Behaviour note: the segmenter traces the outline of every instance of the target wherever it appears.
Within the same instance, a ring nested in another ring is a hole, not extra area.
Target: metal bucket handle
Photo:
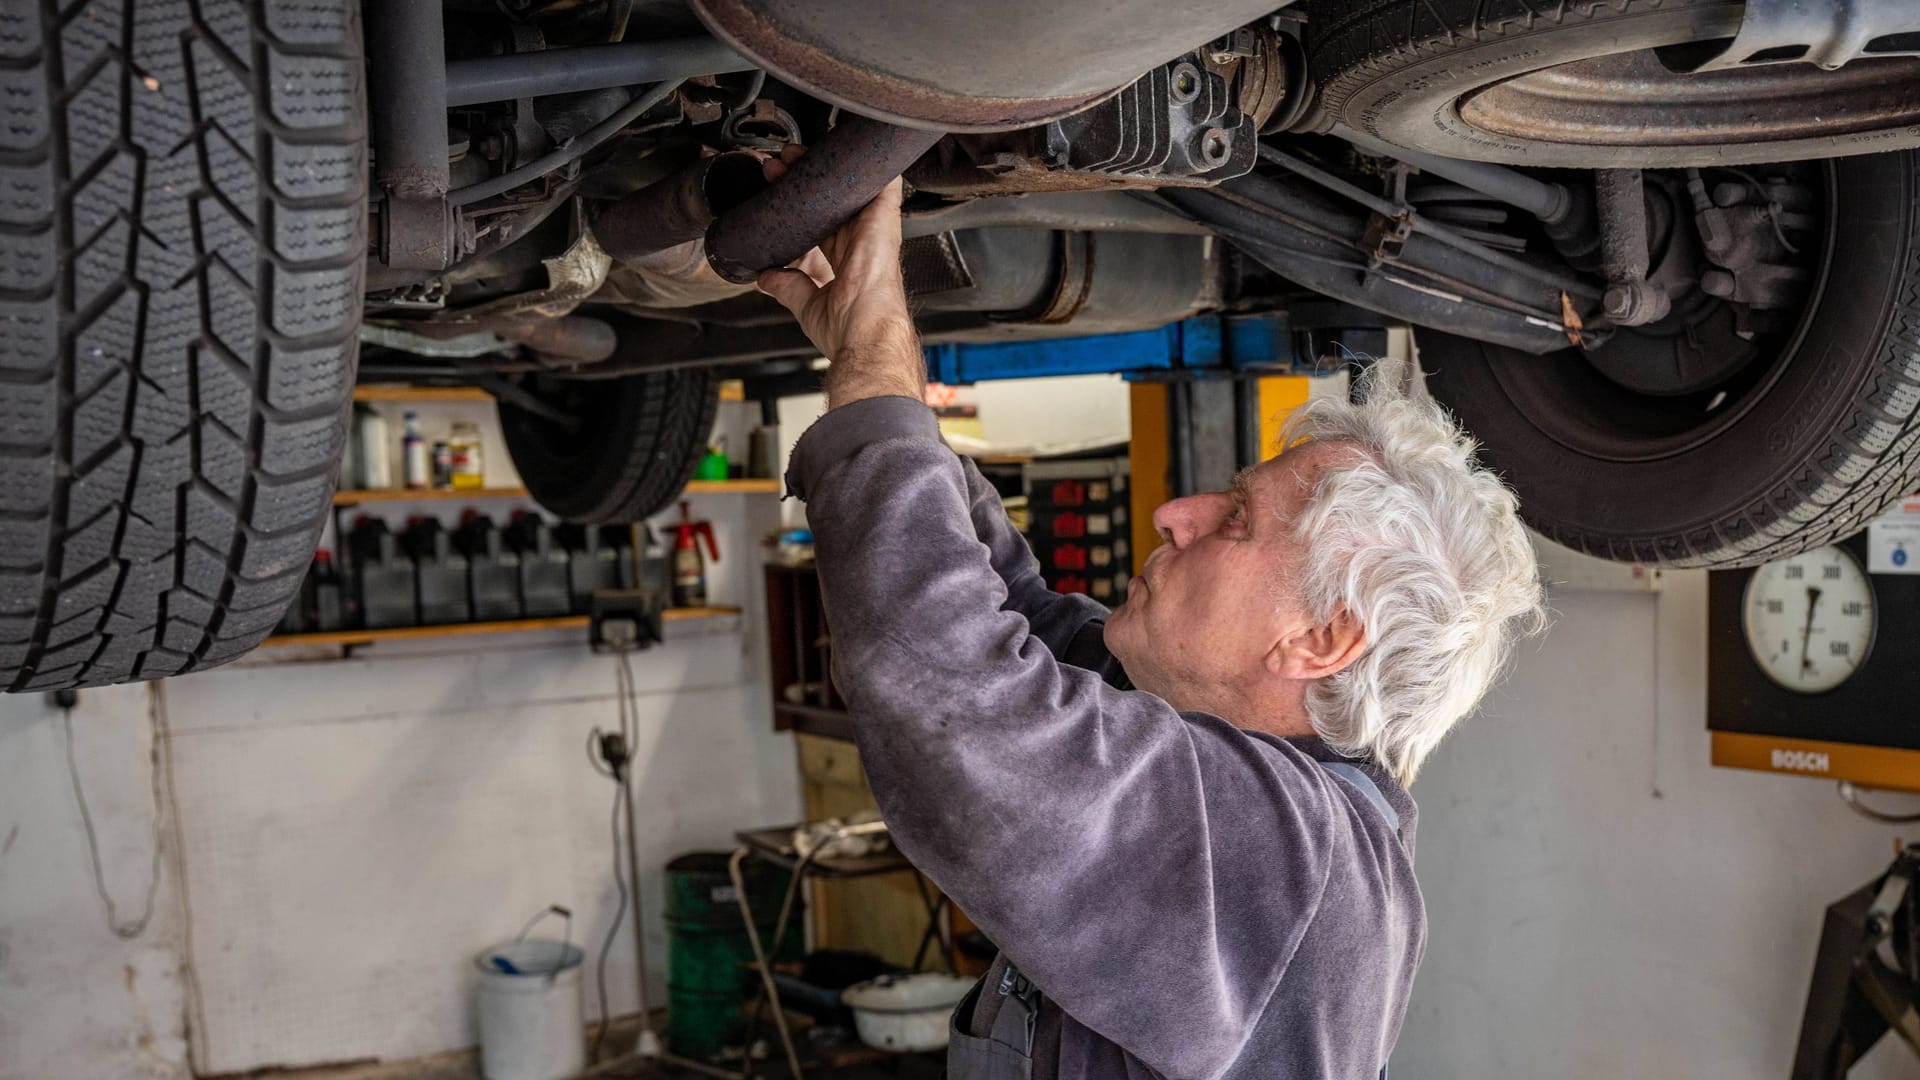
[[[571,949],[571,925],[572,913],[569,907],[557,904],[551,904],[540,911],[527,922],[514,940],[515,944],[523,942],[531,932],[542,920],[555,915],[562,917],[564,922],[562,960]],[[556,963],[551,971],[545,974],[550,986],[557,979],[564,969],[564,965]]]

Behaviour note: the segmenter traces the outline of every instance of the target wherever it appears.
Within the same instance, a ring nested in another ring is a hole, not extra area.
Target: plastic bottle
[[[703,559],[697,541],[702,538],[716,563],[720,558],[712,528],[709,522],[690,520],[687,501],[681,501],[681,520],[673,525],[675,536],[673,559],[673,602],[676,607],[687,608],[705,607],[707,602]]]
[[[386,420],[375,410],[364,404],[357,404],[354,411],[355,445],[357,469],[352,481],[361,490],[380,490],[394,487],[391,450]]]
[[[450,443],[444,440],[437,440],[432,443],[430,459],[431,463],[431,486],[436,489],[447,489],[453,486],[453,466],[454,456]]]
[[[420,433],[417,414],[411,411],[404,413],[404,426],[402,439],[404,486],[409,489],[425,489],[429,487],[431,476],[431,465],[428,445]]]
[[[456,489],[476,489],[484,486],[484,463],[482,443],[478,425],[471,421],[457,421],[452,425],[450,437],[451,461],[451,486]]]

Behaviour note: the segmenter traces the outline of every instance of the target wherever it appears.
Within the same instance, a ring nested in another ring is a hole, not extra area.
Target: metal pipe
[[[1412,230],[1504,269],[1537,277],[1572,295],[1595,300],[1601,299],[1603,290],[1587,282],[1544,267],[1536,266],[1476,242],[1443,225],[1420,215],[1410,207],[1404,207],[1362,189],[1310,164],[1267,145],[1261,145],[1258,151],[1261,159],[1280,166],[1362,205],[1390,219],[1405,218]]]
[[[696,36],[655,41],[593,45],[492,57],[456,60],[446,65],[446,105],[459,106],[666,81],[755,69],[759,66],[712,37]],[[370,21],[374,10],[389,6],[389,0],[367,5]],[[368,50],[373,51],[375,39],[369,27]]]
[[[561,168],[582,157],[675,93],[682,83],[676,80],[658,84],[584,132],[536,159],[490,179],[448,193],[446,200],[452,206],[463,206],[499,195]]]
[[[1550,225],[1564,221],[1574,207],[1573,197],[1564,185],[1537,180],[1508,167],[1487,163],[1447,158],[1392,146],[1349,128],[1341,127],[1333,133],[1369,153],[1396,159],[1430,174],[1444,178],[1522,209]]]
[[[386,196],[380,217],[382,261],[395,268],[439,270],[451,259],[451,232],[445,199],[451,184],[446,113],[448,107],[442,0],[383,0],[364,5],[366,51],[374,107],[370,109],[376,182]]]
[[[856,115],[844,115],[836,126],[771,185],[736,208],[722,213],[707,233],[707,256],[715,271],[728,281],[750,283],[764,270],[788,265],[843,226],[941,137],[941,133],[900,127]]]
[[[720,213],[738,205],[767,186],[761,157],[745,150],[702,157],[674,174],[620,200],[594,204],[591,214],[593,232],[603,249],[620,262],[632,262],[686,242],[701,239]]]

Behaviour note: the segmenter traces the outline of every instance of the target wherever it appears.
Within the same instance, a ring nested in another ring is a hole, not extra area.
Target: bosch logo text
[[[1771,764],[1774,769],[1790,771],[1824,773],[1829,770],[1829,755],[1825,752],[1779,749],[1771,750]]]

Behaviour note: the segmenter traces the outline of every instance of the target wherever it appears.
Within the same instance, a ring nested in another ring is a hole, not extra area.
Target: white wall
[[[1719,1080],[1783,1077],[1789,1072],[1824,907],[1885,869],[1902,828],[1870,824],[1842,807],[1830,782],[1712,768],[1705,725],[1705,574],[1670,571],[1662,595],[1562,592],[1553,597],[1557,623],[1545,639],[1524,649],[1507,684],[1438,751],[1413,789],[1421,808],[1416,862],[1430,917],[1429,945],[1393,1064],[1394,1074],[1429,1080],[1660,1077]],[[1860,1080],[1920,1077],[1914,1055],[1889,1037],[1853,1075]],[[1896,809],[1910,800],[1881,796]]]
[[[359,1058],[402,1058],[474,1044],[467,994],[472,953],[513,935],[528,917],[552,901],[573,907],[575,938],[597,947],[615,904],[607,823],[614,790],[585,760],[588,731],[615,725],[614,660],[588,654],[577,632],[380,645],[347,662],[263,652],[225,669],[147,686],[84,692],[73,717],[83,777],[101,840],[107,883],[124,920],[139,908],[151,864],[150,705],[162,704],[173,733],[173,794],[159,820],[179,820],[180,844],[171,842],[153,923],[139,940],[125,943],[106,931],[66,770],[59,713],[34,696],[0,697],[0,1080],[185,1076],[188,1030],[203,1074]],[[712,601],[747,605],[745,616],[667,624],[668,643],[633,659],[640,697],[637,810],[653,1004],[663,1003],[662,865],[684,850],[730,847],[731,830],[795,820],[801,803],[790,742],[772,731],[765,684],[758,538],[776,519],[770,496],[695,495],[694,514],[714,520],[723,560],[708,567]],[[633,1010],[631,938],[621,934],[607,969],[613,1013]]]

